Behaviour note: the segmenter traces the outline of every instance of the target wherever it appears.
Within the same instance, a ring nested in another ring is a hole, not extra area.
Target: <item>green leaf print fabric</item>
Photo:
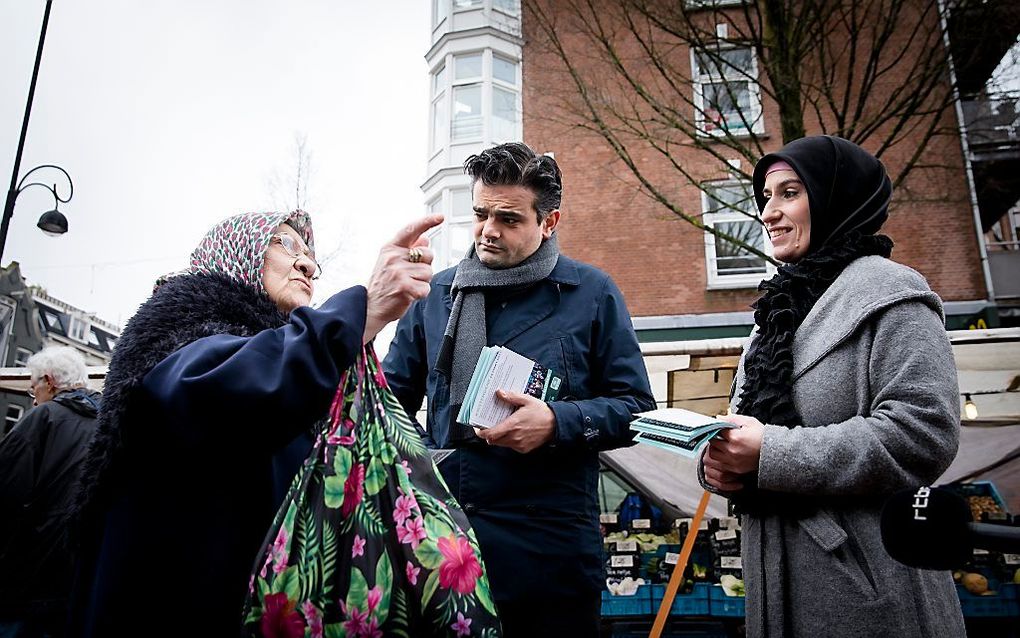
[[[298,473],[257,557],[244,610],[245,635],[269,638],[359,638],[443,636],[496,638],[501,633],[478,545],[468,520],[433,464],[431,456],[386,383],[374,352],[369,344],[341,380],[331,411],[302,470]]]

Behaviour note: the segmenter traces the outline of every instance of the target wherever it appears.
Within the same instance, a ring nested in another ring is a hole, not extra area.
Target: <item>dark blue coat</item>
[[[526,455],[475,441],[465,445],[440,465],[444,478],[469,517],[480,544],[496,600],[520,600],[534,597],[582,595],[602,588],[602,568],[597,499],[599,451],[629,445],[633,438],[627,427],[634,413],[655,407],[635,333],[621,292],[607,274],[562,255],[549,277],[523,293],[508,298],[505,306],[487,303],[488,345],[503,345],[560,373],[564,381],[557,401],[549,404],[556,417],[555,442]],[[456,269],[448,269],[435,275],[429,297],[414,304],[399,324],[384,365],[389,384],[412,419],[428,395],[427,442],[436,447],[448,447],[451,418],[448,378],[433,369],[452,306],[451,287]]]
[[[299,436],[326,415],[342,373],[360,352],[365,319],[366,293],[362,286],[339,293],[314,310],[306,307],[293,311],[284,326],[253,332],[259,320],[235,318],[253,312],[236,294],[236,286],[215,278],[189,276],[192,280],[170,280],[136,315],[126,329],[111,364],[107,395],[124,397],[118,406],[104,402],[100,418],[116,413],[125,444],[104,500],[102,526],[76,582],[73,633],[92,636],[147,635],[234,636],[240,632],[241,612],[253,563],[280,503],[281,485],[291,480],[303,454],[288,454],[288,446],[304,447]],[[151,362],[152,353],[177,339],[185,341],[178,349]],[[192,339],[198,331],[234,331]]]

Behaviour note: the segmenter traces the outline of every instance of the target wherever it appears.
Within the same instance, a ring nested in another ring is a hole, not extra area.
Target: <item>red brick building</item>
[[[677,210],[704,224],[724,230],[766,253],[770,248],[750,197],[749,177],[757,156],[782,147],[784,136],[779,105],[760,53],[768,42],[748,36],[754,8],[738,0],[687,0],[660,4],[677,23],[666,25],[650,14],[627,13],[627,1],[525,0],[523,9],[509,0],[457,0],[433,18],[435,50],[448,56],[434,66],[448,68],[479,46],[489,47],[486,59],[509,61],[521,73],[504,75],[513,82],[504,86],[483,70],[483,81],[492,84],[492,101],[479,103],[482,121],[502,116],[490,111],[499,108],[496,92],[519,91],[522,138],[539,152],[553,153],[565,174],[560,237],[564,252],[611,273],[625,294],[642,342],[747,335],[758,281],[774,272],[773,265],[680,219]],[[951,90],[954,69],[946,65],[945,30],[954,31],[952,22],[942,21],[937,3],[929,0],[887,1],[901,6],[876,63],[889,67],[867,79],[866,55],[854,63],[838,64],[852,47],[846,32],[831,30],[824,45],[836,50],[827,66],[822,56],[804,55],[797,63],[823,67],[836,100],[861,103],[860,127],[873,126],[873,135],[859,143],[873,152],[895,139],[880,156],[894,180],[912,160],[916,165],[898,186],[885,231],[896,243],[893,258],[919,270],[947,303],[948,327],[998,325],[974,184],[968,174],[973,159],[961,133],[962,112]],[[447,180],[451,195],[434,196],[430,208],[456,217],[465,186],[455,168],[469,151],[506,140],[495,134],[497,126],[479,126],[479,140],[458,153],[448,145],[430,163],[427,194]],[[805,97],[804,134],[841,131],[836,118],[847,111],[812,107]],[[903,109],[912,91],[931,93],[908,108],[920,111],[942,105],[936,117],[882,117],[880,111],[887,103]],[[453,243],[463,243],[466,227],[440,236],[453,262]],[[479,109],[453,96],[449,107],[457,127],[456,113]],[[933,86],[915,81],[926,63],[939,79]],[[1003,54],[1002,45],[985,42],[982,61]],[[683,21],[696,37],[676,37],[667,31]],[[857,34],[860,51],[874,45],[873,30]],[[614,137],[627,148],[622,153],[598,129],[615,127]],[[969,54],[964,74],[985,73]],[[1015,24],[1004,25],[1006,46],[1016,38]],[[921,138],[937,131],[918,153]]]

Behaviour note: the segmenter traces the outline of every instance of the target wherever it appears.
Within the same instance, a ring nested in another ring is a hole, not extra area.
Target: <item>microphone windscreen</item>
[[[888,499],[884,507],[881,518],[881,534],[886,551],[896,560],[911,567],[944,570],[962,567],[972,554],[968,524],[972,520],[970,509],[965,500],[945,489],[923,487],[918,489],[898,492]]]

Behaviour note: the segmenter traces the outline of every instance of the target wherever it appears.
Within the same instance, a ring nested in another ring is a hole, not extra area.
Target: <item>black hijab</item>
[[[858,258],[869,255],[890,256],[893,244],[887,236],[875,235],[887,218],[893,186],[880,160],[852,142],[834,136],[815,136],[795,140],[777,152],[765,155],[754,168],[753,179],[754,196],[760,212],[767,202],[762,193],[768,168],[781,160],[788,163],[804,184],[809,200],[811,228],[809,250],[799,261],[781,266],[775,276],[759,285],[763,295],[753,306],[758,335],[744,360],[744,378],[737,413],[756,417],[761,422],[792,427],[801,423],[792,400],[793,355],[792,349],[795,333],[813,306],[847,265]]]

